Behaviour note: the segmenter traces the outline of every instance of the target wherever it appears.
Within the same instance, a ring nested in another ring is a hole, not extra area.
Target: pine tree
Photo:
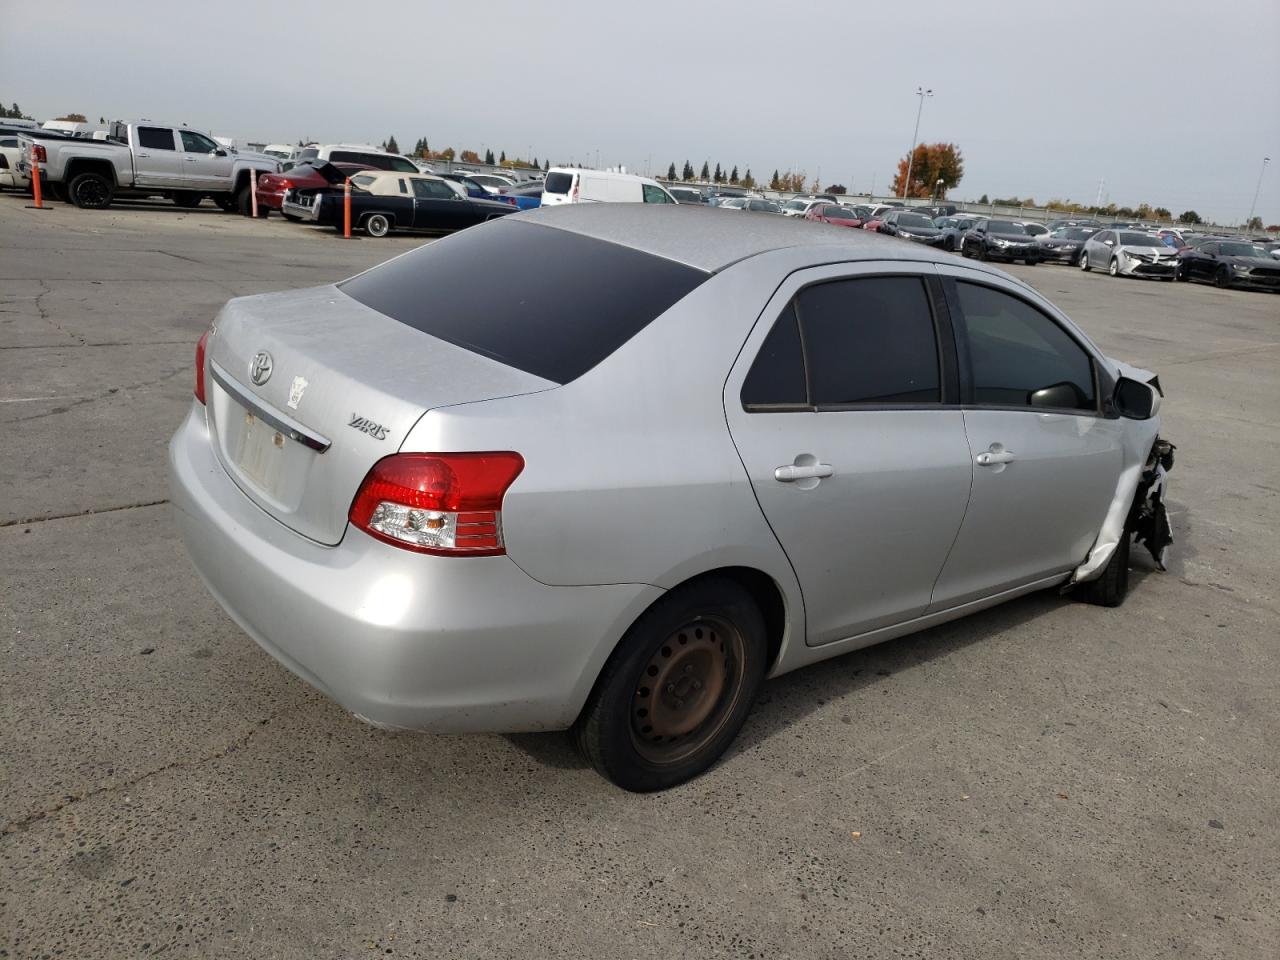
[[[749,167],[740,182],[742,187],[749,189],[755,187],[756,183],[751,173]]]
[[[668,181],[672,181],[676,180],[676,170],[674,162],[671,162],[668,169],[667,178]]]
[[[729,179],[729,183],[733,185],[739,184],[740,180],[736,164],[732,169]]]
[[[779,190],[781,187],[781,181],[779,171],[775,169],[770,184],[770,189],[775,190]]]
[[[506,162],[506,158],[505,151],[501,151],[499,159],[499,165],[504,165]]]
[[[709,162],[705,161],[701,168],[700,179],[704,181],[708,180],[710,176]]]
[[[694,176],[694,170],[690,162],[686,160],[683,167],[682,174],[682,180],[687,181],[693,180]]]
[[[545,161],[544,162],[544,172],[549,171],[550,164],[549,163],[549,159]]]
[[[723,177],[720,165],[717,162],[713,176],[713,182],[718,183],[722,182]]]
[[[494,155],[490,149],[486,149],[483,162],[487,165],[491,166],[494,165]]]
[[[385,145],[386,152],[399,154],[400,150],[398,144],[394,136],[390,136]]]

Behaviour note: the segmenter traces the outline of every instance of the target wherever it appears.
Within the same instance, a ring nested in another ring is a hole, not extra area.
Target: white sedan
[[[1133,276],[1162,279],[1174,281],[1178,267],[1177,250],[1164,242],[1159,235],[1137,231],[1108,229],[1100,231],[1085,242],[1079,261],[1081,269],[1087,272],[1094,268],[1106,269],[1112,277]]]

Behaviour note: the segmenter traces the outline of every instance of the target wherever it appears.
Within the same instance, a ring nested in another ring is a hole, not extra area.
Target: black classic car
[[[443,178],[427,174],[413,174],[394,171],[370,171],[351,177],[351,222],[353,230],[358,229],[373,237],[384,237],[395,229],[447,233],[514,212],[518,209],[513,203],[472,198]],[[308,219],[317,224],[331,226],[340,231],[344,229],[344,198],[342,189],[333,189],[316,194],[310,206]]]

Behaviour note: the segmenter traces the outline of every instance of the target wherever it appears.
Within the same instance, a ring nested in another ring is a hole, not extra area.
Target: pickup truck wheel
[[[94,172],[85,172],[74,177],[67,188],[71,201],[75,206],[86,209],[103,209],[109,206],[113,199],[114,187],[110,180],[102,175]]]
[[[237,212],[237,206],[236,198],[233,195],[227,194],[215,195],[213,199],[216,205],[224,212]]]
[[[54,199],[60,202],[69,202],[69,197],[66,184],[59,182],[49,183],[47,189]]]
[[[203,198],[201,194],[187,191],[181,191],[174,194],[173,199],[176,205],[185,208],[194,208],[200,205]]]
[[[364,229],[369,236],[379,238],[387,236],[391,229],[391,224],[389,218],[385,214],[376,213],[368,216],[364,222]]]
[[[250,188],[246,181],[245,186],[241,187],[237,192],[235,196],[236,207],[241,215],[248,217],[252,216],[252,197]],[[262,208],[260,204],[259,208],[261,213]]]

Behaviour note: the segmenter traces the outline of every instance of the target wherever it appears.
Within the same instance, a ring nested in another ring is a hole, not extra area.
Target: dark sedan
[[[1180,251],[1176,279],[1209,281],[1222,288],[1243,287],[1280,291],[1280,263],[1259,245],[1245,241],[1206,241]]]
[[[998,259],[1012,261],[1023,260],[1029,265],[1036,265],[1043,257],[1039,247],[1021,224],[1000,220],[987,220],[976,223],[962,238],[961,254],[966,258],[976,256],[979,260]]]
[[[877,232],[932,246],[941,246],[943,241],[942,233],[935,225],[932,219],[925,215],[904,210],[894,210],[884,214]]]
[[[384,237],[394,229],[446,233],[515,212],[517,207],[507,203],[462,197],[445,179],[432,175],[377,171],[360,174],[351,178],[351,225],[374,237]],[[329,225],[340,231],[344,229],[344,196],[336,191],[318,195],[311,209],[311,220],[320,225]]]
[[[1048,235],[1037,239],[1042,259],[1047,262],[1056,262],[1077,265],[1084,242],[1098,231],[1093,227],[1067,226],[1055,229]]]

